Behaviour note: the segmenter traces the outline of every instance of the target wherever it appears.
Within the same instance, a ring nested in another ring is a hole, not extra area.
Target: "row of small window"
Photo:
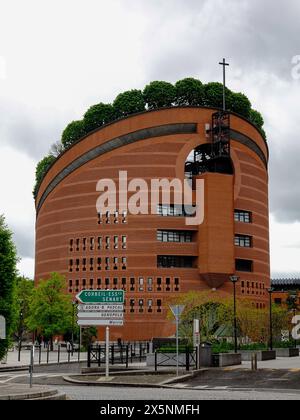
[[[252,223],[252,213],[248,211],[239,210],[235,210],[234,217],[236,222],[247,223],[249,224]]]
[[[187,243],[192,243],[193,233],[192,231],[176,231],[162,230],[158,230],[157,233],[157,240],[161,242],[166,242]]]
[[[118,270],[121,266],[122,270],[127,270],[127,257],[112,257],[114,258],[106,257],[104,258],[100,257],[97,258],[88,258],[90,259],[83,258],[81,266],[82,271],[87,271],[89,268],[89,271],[94,271],[94,269],[101,271],[103,267],[102,265],[104,261],[105,270],[110,270],[112,266],[114,270]],[[80,259],[69,259],[69,272],[80,271]]]
[[[256,309],[265,309],[266,307],[265,303],[254,303],[253,301],[252,306],[255,307],[256,305]]]
[[[99,225],[104,224],[120,224],[118,223],[126,224],[127,222],[127,211],[123,211],[121,214],[117,211],[112,212],[108,211],[103,215],[102,213],[98,213],[97,215],[98,219],[98,223]]]
[[[155,291],[159,292],[166,291],[166,292],[171,291],[179,292],[179,288],[180,282],[179,278],[166,278],[164,279],[160,277],[156,278],[156,283],[152,277],[145,278],[140,276],[138,279],[131,277],[130,279],[124,278],[121,279],[117,278],[112,279],[108,278],[103,279],[99,278],[95,280],[91,278],[88,283],[86,279],[79,280],[78,278],[74,283],[73,280],[69,280],[69,292],[72,293],[74,287],[76,293],[79,292],[79,287],[83,290],[87,288],[91,289],[91,290],[95,289],[99,290],[104,289],[108,290],[110,289],[117,290],[122,289],[126,291],[137,292],[135,291],[142,292],[146,291],[151,292]]]
[[[265,284],[256,282],[252,282],[248,281],[247,282],[243,281],[241,281],[241,284],[242,294],[246,294],[251,295],[249,294],[256,295],[265,295]]]
[[[152,313],[153,311],[154,304],[156,303],[156,312],[161,314],[162,310],[162,300],[157,298],[156,302],[152,299],[138,299],[137,301],[134,299],[130,299],[129,302],[129,308],[128,308],[130,313],[134,313],[136,312],[143,313],[145,312]],[[127,310],[126,301],[125,302],[125,308],[124,312],[128,311]]]
[[[251,248],[253,243],[252,238],[251,236],[243,235],[236,235],[235,238],[235,246],[242,247]]]
[[[80,251],[81,243],[82,240],[82,251],[87,251],[87,249],[94,251],[95,249],[100,250],[103,248],[110,249],[112,244],[111,237],[107,236],[104,238],[100,236],[96,238],[91,236],[89,239],[85,238],[79,239],[80,238],[74,239],[70,239],[69,248],[70,252],[76,251]],[[119,245],[123,249],[127,249],[127,236],[113,236],[113,249],[119,249]],[[104,239],[104,244],[103,242]]]

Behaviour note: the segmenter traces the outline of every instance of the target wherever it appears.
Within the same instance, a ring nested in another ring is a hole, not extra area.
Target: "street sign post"
[[[106,345],[106,377],[109,377],[109,327],[111,326],[120,327],[124,325],[124,290],[84,290],[77,294],[76,298],[80,303],[78,306],[78,320],[77,322],[80,327],[101,326],[106,326],[106,331],[105,337]]]
[[[179,323],[180,317],[183,312],[185,308],[185,306],[183,305],[170,305],[170,308],[175,318],[176,322],[176,344],[177,362],[177,366],[176,373],[178,377],[179,375]]]

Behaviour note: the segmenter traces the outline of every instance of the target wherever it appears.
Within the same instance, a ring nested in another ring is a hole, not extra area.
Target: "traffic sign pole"
[[[110,377],[109,376],[109,327],[106,327],[106,378]]]

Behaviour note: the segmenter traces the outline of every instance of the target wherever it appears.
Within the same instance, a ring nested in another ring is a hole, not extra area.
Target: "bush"
[[[45,157],[37,164],[36,171],[36,181],[33,192],[34,198],[36,198],[38,188],[42,180],[49,168],[56,159],[55,156],[51,155],[49,155]]]
[[[264,125],[264,120],[261,114],[257,111],[253,109],[250,110],[249,118],[251,122],[259,128],[261,129]]]
[[[170,107],[175,102],[176,96],[176,90],[174,86],[170,83],[162,81],[155,81],[147,85],[143,91],[144,99],[148,106],[148,109],[154,109],[166,107]]]
[[[113,106],[110,104],[99,103],[89,108],[89,110],[85,113],[84,118],[84,126],[87,133],[92,131],[114,120],[115,118],[115,112]]]
[[[65,129],[62,134],[62,136],[61,140],[63,145],[66,149],[83,137],[85,135],[86,135],[85,125],[83,120],[79,120],[81,121],[74,121],[69,124]]]
[[[145,110],[145,104],[143,95],[141,90],[131,90],[118,95],[113,104],[114,109],[116,117],[123,117],[132,114],[142,112]]]
[[[204,87],[201,81],[193,78],[187,78],[179,81],[175,84],[176,94],[175,104],[181,106],[199,106],[204,105]]]
[[[204,86],[204,104],[209,107],[218,108],[223,108],[223,85],[220,83],[216,82],[212,82],[205,85]],[[227,88],[226,89],[226,99],[227,109],[231,102],[231,96],[232,92]]]
[[[248,119],[249,119],[251,110],[251,103],[247,97],[243,94],[241,93],[237,93],[231,92],[229,100],[228,107],[231,111],[243,116]]]

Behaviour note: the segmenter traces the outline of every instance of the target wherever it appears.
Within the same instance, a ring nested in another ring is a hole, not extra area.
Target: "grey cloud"
[[[34,258],[34,229],[30,228],[31,229],[27,229],[24,227],[16,227],[12,226],[13,236],[14,243],[15,243],[17,248],[18,256],[24,258]]]

